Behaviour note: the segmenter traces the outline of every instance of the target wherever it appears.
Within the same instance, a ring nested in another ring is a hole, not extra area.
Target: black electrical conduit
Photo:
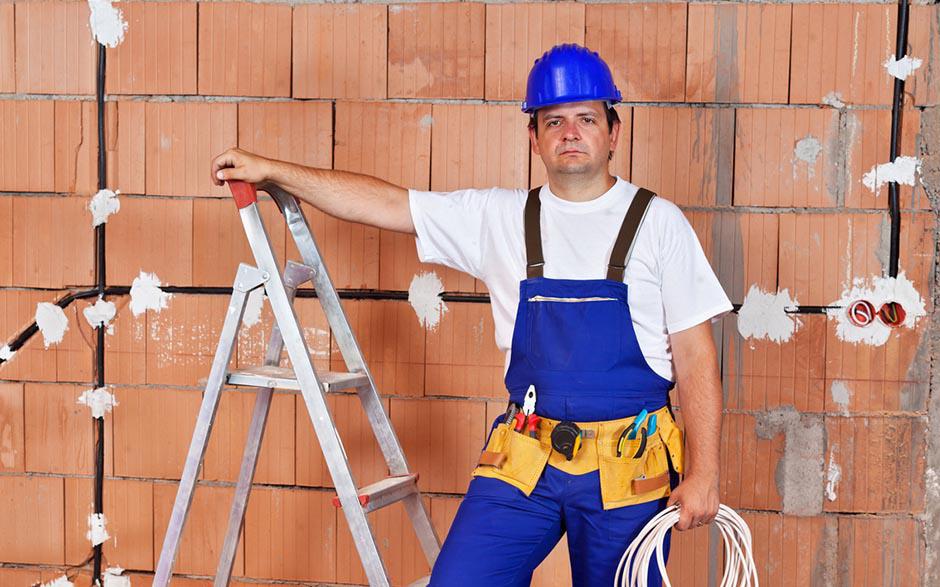
[[[895,278],[898,273],[900,232],[901,224],[899,194],[899,187],[897,182],[891,181],[889,185],[890,244],[889,255],[889,277]],[[902,107],[905,81],[895,76],[894,83],[892,110],[892,122],[890,142],[890,161],[894,162],[898,156],[902,117]],[[901,60],[907,52],[909,21],[909,0],[899,0],[898,6],[895,59]]]

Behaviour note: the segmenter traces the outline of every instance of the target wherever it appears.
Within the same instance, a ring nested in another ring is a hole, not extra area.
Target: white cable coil
[[[666,572],[663,548],[663,543],[666,533],[679,521],[679,508],[674,505],[663,510],[647,523],[625,552],[615,574],[614,587],[647,587],[648,569],[654,553],[665,587],[672,587]],[[759,587],[758,578],[751,547],[752,541],[750,531],[747,525],[733,509],[721,504],[714,520],[722,534],[724,545],[724,565],[725,573],[719,587]]]

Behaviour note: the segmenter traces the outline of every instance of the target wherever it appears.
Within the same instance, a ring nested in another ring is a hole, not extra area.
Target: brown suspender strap
[[[628,261],[636,234],[644,218],[650,202],[657,195],[644,188],[640,188],[630,204],[611,254],[608,269],[607,279],[619,282],[624,280],[625,267]]]
[[[524,229],[527,258],[527,278],[535,278],[543,276],[544,261],[540,228],[540,186],[530,190],[525,206],[524,217]]]

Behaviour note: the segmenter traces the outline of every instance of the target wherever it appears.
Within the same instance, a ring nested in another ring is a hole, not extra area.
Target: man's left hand
[[[719,507],[719,495],[717,479],[701,475],[695,476],[689,475],[673,490],[667,505],[678,504],[680,517],[675,528],[681,531],[705,525],[711,522],[717,514]]]

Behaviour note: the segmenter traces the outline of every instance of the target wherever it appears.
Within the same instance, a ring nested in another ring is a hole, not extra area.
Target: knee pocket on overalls
[[[551,449],[539,440],[511,430],[507,424],[501,423],[493,430],[480,461],[472,473],[474,477],[481,476],[499,479],[519,489],[527,496],[533,491],[548,461]]]
[[[602,434],[610,440],[599,447],[598,461],[602,502],[605,510],[652,501],[667,496],[671,493],[670,468],[680,474],[682,470],[681,431],[672,421],[666,422],[651,436],[646,439],[646,446],[642,448],[643,438],[625,440],[619,457],[616,452],[616,438],[620,435]]]

